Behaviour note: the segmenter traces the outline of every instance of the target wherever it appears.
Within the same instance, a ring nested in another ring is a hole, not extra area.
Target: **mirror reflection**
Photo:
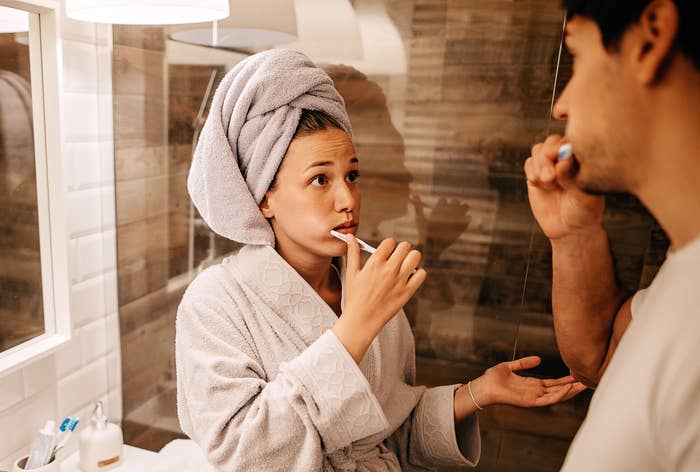
[[[44,333],[44,325],[38,217],[30,68],[30,50],[27,39],[29,13],[22,11],[0,6],[0,213],[4,216],[0,221],[0,352],[6,350]]]

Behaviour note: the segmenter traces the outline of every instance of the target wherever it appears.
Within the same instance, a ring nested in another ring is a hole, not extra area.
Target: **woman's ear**
[[[274,213],[271,208],[269,196],[270,192],[268,190],[264,196],[262,200],[259,205],[259,208],[264,217],[268,219],[274,217]]]
[[[638,76],[642,83],[649,85],[653,83],[663,76],[664,71],[674,52],[674,46],[679,27],[678,11],[676,5],[671,0],[653,0],[645,9],[640,18],[641,43],[637,53]]]

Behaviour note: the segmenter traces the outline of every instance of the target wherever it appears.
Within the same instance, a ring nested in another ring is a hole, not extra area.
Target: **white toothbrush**
[[[561,145],[558,151],[557,158],[558,162],[559,161],[565,160],[571,157],[573,153],[572,146],[569,142],[565,144]]]
[[[355,238],[357,241],[361,249],[373,255],[376,251],[376,248],[375,248],[358,238]],[[347,243],[347,237],[346,235],[335,230],[330,230],[331,235]]]
[[[356,237],[355,238],[359,245],[361,249],[373,255],[376,251],[376,248],[373,247],[360,239]],[[347,239],[346,235],[334,230],[330,230],[331,235],[347,243]],[[411,274],[415,274],[418,270],[417,268],[412,270]]]

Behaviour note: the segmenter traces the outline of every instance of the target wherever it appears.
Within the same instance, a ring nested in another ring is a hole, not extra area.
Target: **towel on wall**
[[[241,243],[274,246],[274,232],[258,208],[284,156],[296,130],[303,109],[322,111],[338,122],[351,135],[351,128],[342,98],[333,87],[333,82],[325,72],[317,67],[302,53],[284,49],[274,49],[248,57],[229,71],[218,87],[213,99],[210,111],[199,138],[188,177],[188,191],[196,208],[212,230],[227,238]]]

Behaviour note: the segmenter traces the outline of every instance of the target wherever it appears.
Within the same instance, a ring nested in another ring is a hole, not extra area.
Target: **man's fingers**
[[[561,401],[567,401],[587,389],[587,387],[583,384],[579,382],[575,382],[572,386],[571,390],[563,397]]]
[[[575,378],[573,376],[570,375],[556,379],[543,379],[543,384],[547,387],[561,385],[563,385],[575,382]]]
[[[576,188],[575,178],[577,167],[574,156],[573,156],[565,160],[557,162],[555,169],[555,177],[558,184],[563,188],[567,189]]]

